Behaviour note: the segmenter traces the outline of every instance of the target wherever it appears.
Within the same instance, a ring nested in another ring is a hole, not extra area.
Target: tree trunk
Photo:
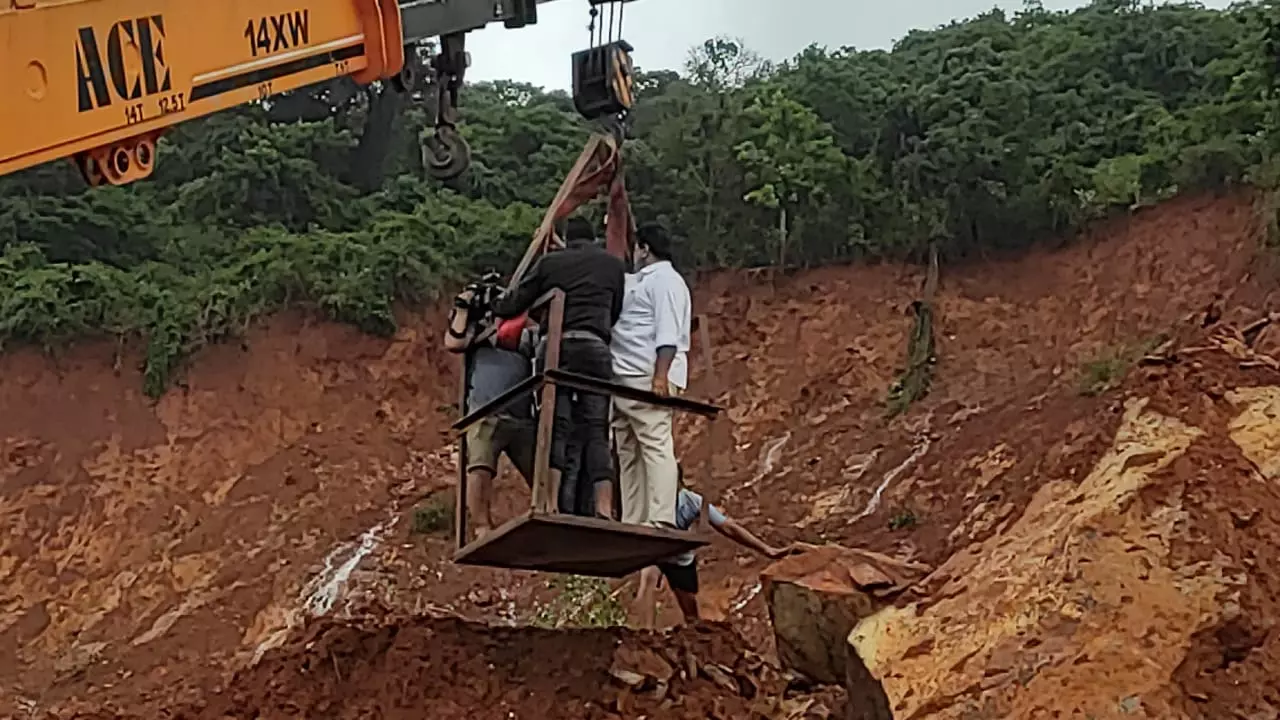
[[[362,132],[357,145],[350,153],[349,182],[365,193],[374,192],[380,188],[384,179],[387,158],[395,136],[395,127],[405,104],[405,96],[384,84],[380,89],[367,88],[368,107]]]
[[[778,262],[779,269],[785,269],[789,235],[788,222],[788,214],[785,206],[780,206],[779,219],[779,234],[780,248]]]
[[[907,357],[907,368],[891,390],[888,410],[890,417],[901,414],[914,402],[926,396],[931,388],[935,361],[934,304],[939,282],[939,263],[936,243],[931,243],[929,250],[929,265],[920,298],[913,302],[910,307],[913,317],[913,327],[908,338]]]

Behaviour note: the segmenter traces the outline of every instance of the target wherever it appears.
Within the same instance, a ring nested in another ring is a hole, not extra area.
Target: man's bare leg
[[[675,597],[676,601],[682,612],[685,624],[691,625],[695,625],[699,623],[701,618],[696,594],[690,593],[672,588],[672,592]]]
[[[639,618],[638,624],[641,629],[653,630],[656,623],[656,602],[657,592],[661,578],[661,572],[656,566],[650,566],[643,569],[640,574],[635,602]]]
[[[474,528],[474,539],[480,539],[492,530],[493,522],[491,513],[493,472],[486,468],[474,468],[468,472],[468,493],[467,503]]]
[[[616,519],[614,513],[614,502],[613,483],[610,481],[602,481],[594,483],[594,490],[595,512],[598,517],[612,520]]]

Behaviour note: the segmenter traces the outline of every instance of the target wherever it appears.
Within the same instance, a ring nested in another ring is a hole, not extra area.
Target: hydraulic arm
[[[156,140],[168,128],[183,121],[346,75],[362,84],[385,80],[403,92],[415,86],[414,64],[405,62],[417,44],[439,36],[439,52],[431,62],[437,96],[436,132],[429,146],[428,171],[437,178],[455,177],[468,167],[469,151],[456,130],[458,95],[469,60],[465,47],[465,33],[496,21],[514,29],[537,22],[537,5],[548,0],[53,0],[0,0],[0,176],[58,158],[73,157],[90,185],[127,183],[150,175],[156,162]],[[625,74],[625,106],[630,106],[629,45],[615,43],[609,50],[588,50],[603,68],[574,57],[575,97],[579,96],[579,65],[588,95],[616,97],[619,72]],[[578,107],[587,117],[600,117],[618,104],[596,100]],[[632,0],[588,0],[595,18],[597,5],[619,6]]]

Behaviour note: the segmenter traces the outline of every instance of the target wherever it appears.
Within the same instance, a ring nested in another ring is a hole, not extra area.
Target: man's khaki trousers
[[[611,423],[618,454],[623,523],[673,527],[675,523],[678,488],[678,471],[673,438],[673,410],[615,396]],[[617,377],[619,383],[636,389],[651,390],[652,377]],[[672,395],[678,395],[683,389],[670,385]]]

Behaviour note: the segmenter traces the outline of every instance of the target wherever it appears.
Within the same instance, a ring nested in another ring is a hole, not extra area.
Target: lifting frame
[[[558,369],[565,294],[554,289],[535,302],[533,309],[549,307],[545,367],[486,405],[465,415],[451,427],[460,434],[459,476],[456,497],[456,550],[454,561],[461,564],[618,578],[708,543],[708,512],[702,512],[697,532],[654,528],[558,512],[558,491],[549,464],[557,385],[634,399],[680,411],[693,413],[714,420],[722,408],[683,397],[666,397]],[[502,409],[521,396],[532,391],[541,393],[530,510],[494,529],[489,535],[468,545],[467,509],[466,430],[482,419]],[[706,322],[701,322],[700,343],[710,365]],[[463,373],[461,407],[466,408],[467,372]],[[710,471],[715,452],[708,447],[707,466]],[[704,507],[711,502],[704,494]],[[707,432],[709,441],[716,434]]]

